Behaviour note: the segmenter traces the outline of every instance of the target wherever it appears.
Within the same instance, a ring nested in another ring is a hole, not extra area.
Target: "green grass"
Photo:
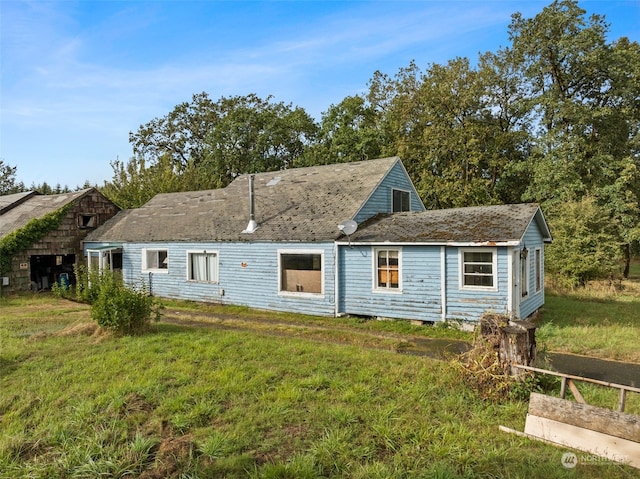
[[[634,280],[623,283],[624,287],[621,291],[596,285],[580,290],[547,293],[537,332],[538,341],[542,343],[545,349],[611,359],[640,363],[640,349],[637,344],[640,333],[640,283]]]
[[[304,338],[271,336],[258,330],[203,329],[161,323],[144,336],[114,338],[109,336],[55,335],[66,326],[89,320],[88,307],[46,296],[0,299],[0,477],[52,478],[139,477],[313,478],[322,477],[377,478],[472,478],[579,477],[583,478],[634,477],[634,470],[617,465],[580,465],[571,471],[560,466],[565,450],[497,431],[500,424],[522,431],[527,402],[487,403],[462,384],[456,370],[446,362],[349,345],[325,343]],[[630,411],[640,407],[630,400]]]

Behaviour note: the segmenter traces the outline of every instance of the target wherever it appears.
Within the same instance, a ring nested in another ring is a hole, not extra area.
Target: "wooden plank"
[[[574,384],[573,380],[569,379],[568,382],[569,387],[577,402],[580,403],[585,404],[585,401],[583,397],[577,388],[578,387]]]
[[[545,441],[579,450],[631,466],[640,469],[640,443],[620,438],[546,418],[527,414],[524,433]]]
[[[617,437],[640,443],[640,417],[608,409],[556,398],[537,393],[531,393],[529,408],[530,415],[546,418]]]
[[[570,379],[597,384],[618,389],[624,389],[627,391],[640,393],[640,388],[603,381],[595,379],[558,372],[524,365],[512,365],[514,367],[529,371],[542,373]]]
[[[620,412],[624,412],[624,410],[626,403],[626,390],[622,389],[620,389],[619,394],[619,402],[618,411]]]

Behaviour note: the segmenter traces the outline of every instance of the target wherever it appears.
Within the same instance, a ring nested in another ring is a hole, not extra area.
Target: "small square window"
[[[393,197],[392,206],[392,212],[399,212],[410,211],[410,193],[407,191],[398,190],[394,189],[392,193]]]
[[[188,252],[188,277],[189,281],[214,283],[218,283],[218,253],[202,251],[203,252]]]
[[[78,227],[82,229],[89,228],[95,228],[97,225],[97,218],[95,214],[78,214]]]
[[[142,269],[143,271],[160,272],[168,272],[168,251],[165,249],[156,250],[154,249],[149,249],[147,250],[143,250],[143,262]]]
[[[461,250],[461,287],[488,289],[496,287],[496,277],[495,279],[496,267],[495,262],[496,254],[495,250],[472,250]]]
[[[375,288],[379,290],[399,290],[401,286],[400,282],[401,278],[400,261],[400,250],[394,249],[377,249],[375,257],[376,264],[375,281]]]

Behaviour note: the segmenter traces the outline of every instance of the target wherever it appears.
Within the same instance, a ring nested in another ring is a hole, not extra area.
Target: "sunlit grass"
[[[640,283],[634,279],[622,282],[621,287],[613,288],[603,283],[594,283],[585,288],[569,291],[548,292],[539,323],[538,336],[545,349],[640,363],[640,350],[637,339],[640,335]]]
[[[39,295],[0,300],[0,478],[136,477],[146,471],[151,477],[304,478],[331,477],[442,478],[515,477],[572,477],[559,463],[564,450],[497,431],[500,424],[522,431],[528,403],[515,401],[496,404],[483,401],[461,382],[458,372],[447,363],[368,347],[367,328],[381,322],[355,320],[351,343],[347,335],[349,323],[345,320],[334,332],[313,333],[309,325],[331,325],[332,319],[280,314],[268,317],[290,325],[295,335],[268,335],[258,326],[233,329],[203,328],[160,323],[144,336],[118,338],[52,334],[78,321],[90,321],[88,306]],[[574,477],[632,477],[632,471],[616,465],[578,465]],[[588,401],[615,409],[617,392],[579,386]],[[575,326],[547,322],[553,330],[546,341],[557,341]],[[640,412],[639,398],[629,395],[627,412]],[[187,305],[184,310],[222,311],[215,306]],[[228,314],[245,314],[256,319],[265,313],[239,309]],[[603,326],[613,331],[625,326],[612,320]],[[581,327],[593,330],[592,317],[586,317]],[[382,326],[400,335],[393,322]],[[307,329],[295,328],[296,321]]]

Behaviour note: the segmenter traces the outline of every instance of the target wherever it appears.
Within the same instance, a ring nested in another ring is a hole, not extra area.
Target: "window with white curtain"
[[[217,283],[219,279],[218,274],[218,256],[217,252],[201,251],[189,251],[187,260],[188,268],[188,281]]]

